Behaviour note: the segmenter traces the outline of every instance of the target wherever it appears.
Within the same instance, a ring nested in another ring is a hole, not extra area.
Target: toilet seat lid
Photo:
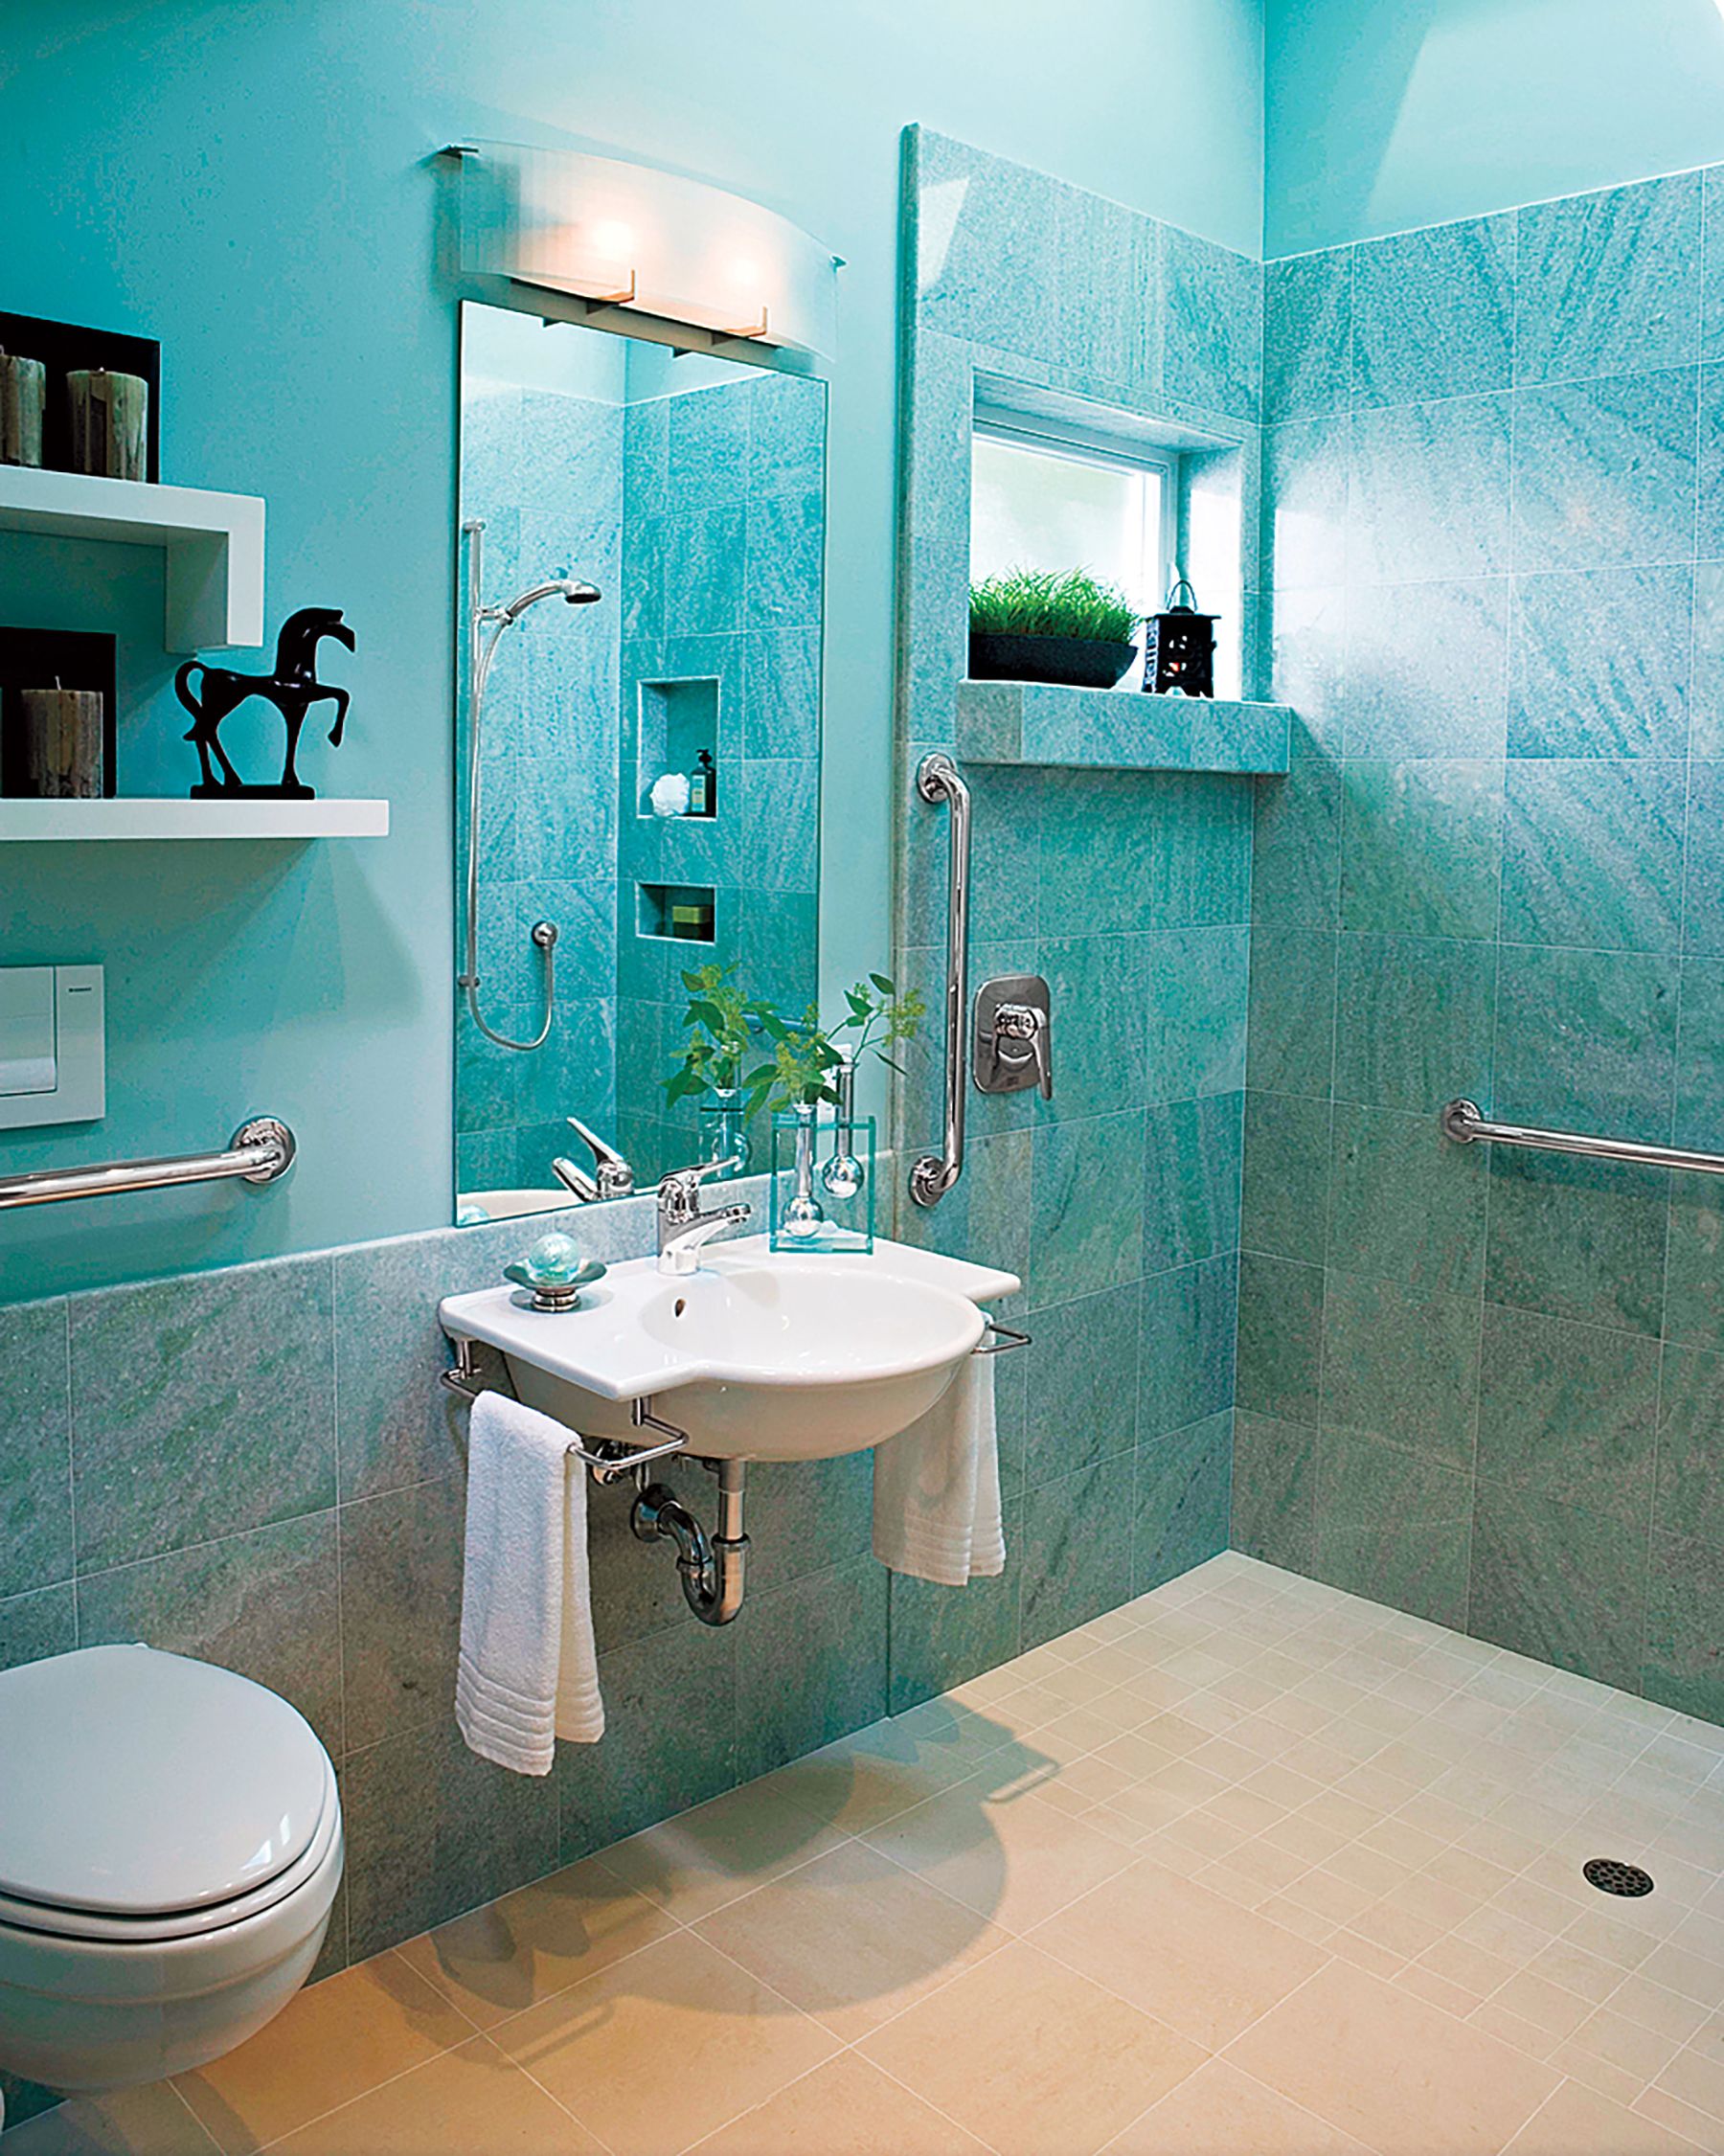
[[[253,1891],[301,1857],[313,1838],[330,1798],[326,1753],[308,1725],[287,1702],[249,1680],[204,1663],[140,1645],[89,1647],[0,1672],[0,1894],[52,1907],[141,1917],[197,1909]]]

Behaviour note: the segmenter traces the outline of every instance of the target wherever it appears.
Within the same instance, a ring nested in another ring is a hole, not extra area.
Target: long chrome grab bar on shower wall
[[[1488,1141],[1508,1146],[1710,1174],[1724,1174],[1724,1155],[1650,1144],[1485,1121],[1479,1107],[1469,1100],[1451,1100],[1441,1112],[1440,1125],[1447,1138],[1463,1143]]]
[[[950,809],[945,1015],[944,1117],[942,1152],[918,1158],[910,1173],[910,1191],[915,1203],[930,1209],[957,1183],[964,1166],[965,1101],[967,1081],[967,980],[971,812],[971,791],[951,758],[941,751],[922,758],[915,782],[919,798],[932,805],[946,804]]]
[[[215,1153],[111,1163],[80,1169],[36,1170],[0,1178],[0,1210],[181,1185],[239,1178],[257,1186],[272,1183],[284,1175],[293,1163],[297,1146],[291,1129],[276,1118],[262,1117],[250,1120],[236,1131],[226,1150]]]

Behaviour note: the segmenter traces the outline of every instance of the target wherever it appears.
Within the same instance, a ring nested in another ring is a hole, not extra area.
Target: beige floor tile
[[[1472,1994],[1476,2001],[1486,2000],[1516,1973],[1515,1964],[1454,1936],[1438,1941],[1418,1958],[1423,1966]]]
[[[1697,2044],[1682,2050],[1657,2077],[1657,2086],[1667,2095],[1705,2113],[1724,2126],[1724,2058]]]
[[[1637,2088],[1660,2077],[1680,2049],[1676,2039],[1620,2014],[1608,2005],[1594,2010],[1553,2057],[1567,2072],[1596,2087],[1588,2069],[1591,2062],[1599,2062],[1630,2077]]]
[[[1418,1962],[1411,1962],[1398,1970],[1390,1981],[1459,2018],[1467,2018],[1480,2004],[1475,1995]]]
[[[1382,2156],[1494,2156],[1557,2086],[1556,2074],[1438,2009],[1352,1967],[1331,1963],[1235,2041],[1229,2059],[1379,2151]]]
[[[1704,2027],[1709,2017],[1703,2005],[1648,1979],[1644,1973],[1638,1972],[1628,1977],[1609,1995],[1607,2004],[1614,2012],[1687,2043]]]
[[[1492,2005],[1524,2017],[1558,2041],[1571,2037],[1596,2009],[1586,1999],[1526,1968],[1512,1976],[1492,1997]]]
[[[10,2129],[3,2140],[7,2156],[210,2156],[216,2145],[169,2082],[160,2082],[102,2097],[76,2098]]]
[[[487,2029],[674,1929],[675,1921],[660,1906],[632,1891],[597,1859],[588,1859],[449,1922],[402,1945],[397,1952],[482,2029]]]
[[[1370,2156],[1359,2142],[1224,2061],[1212,2058],[1108,2145],[1103,2156]]]
[[[838,2046],[828,2032],[693,1933],[681,1933],[654,1944],[498,2027],[493,2038],[504,2051],[619,2156],[672,2156],[770,2097],[831,2054]]]
[[[698,2156],[987,2156],[983,2144],[891,2077],[853,2053],[843,2053],[698,2145]]]
[[[999,2156],[1091,2156],[1202,2062],[1204,2053],[1165,2025],[1025,1942],[1015,1940],[864,2041],[863,2054],[983,2140]]]
[[[471,2037],[472,2026],[442,1994],[395,1953],[387,1953],[300,1992],[283,2012],[238,2049],[196,2072],[177,2077],[174,2085],[227,2156],[243,2156]]]
[[[1564,2040],[1509,2009],[1499,2006],[1493,1998],[1477,2007],[1466,2018],[1473,2027],[1534,2059],[1549,2059]]]
[[[1693,2156],[1694,2145],[1643,2115],[1622,2106],[1572,2080],[1565,2082],[1508,2146],[1508,2156]]]
[[[729,1905],[697,1927],[702,1936],[847,2041],[854,2041],[1007,1940],[1008,1934],[864,1843],[851,1843]]]
[[[1667,1942],[1654,1947],[1634,1972],[1715,2010],[1724,2000],[1724,1971],[1709,1961],[1683,1948]]]
[[[972,1711],[935,1700],[906,1715],[876,1724],[777,1771],[753,1786],[756,1790],[785,1796],[834,1829],[847,1834],[860,1831],[972,1776],[987,1759],[1018,1744],[1014,1702],[992,1710]],[[1039,1711],[1026,1720],[1047,1718]]]
[[[620,1879],[685,1922],[692,1922],[764,1882],[837,1846],[845,1837],[781,1790],[756,1784],[743,1787],[605,1850],[602,1861]]]
[[[1527,1965],[1529,1972],[1559,1985],[1595,2005],[1602,2005],[1626,1980],[1621,1966],[1599,1959],[1566,1938],[1559,1938],[1539,1951]]]
[[[1149,1863],[1142,1863],[1034,1929],[1032,1941],[1210,2050],[1217,2050],[1324,1964],[1323,1951],[1222,1896]]]
[[[1720,2141],[1716,2121],[1668,2096],[1655,2084],[1634,2099],[1631,2109],[1634,2115],[1650,2119],[1684,2139],[1691,2147],[1704,2152],[1704,2156],[1717,2156]]]
[[[995,1798],[985,1788],[969,1782],[887,1823],[867,1837],[872,1846],[979,1914],[1012,1931],[1023,1931],[1122,1871],[1133,1860],[1131,1850],[1118,1839],[1044,1803],[1032,1792]]]
[[[282,2156],[422,2156],[429,2149],[453,2156],[603,2156],[600,2143],[486,2037],[482,2036],[312,2122],[276,2145]]]

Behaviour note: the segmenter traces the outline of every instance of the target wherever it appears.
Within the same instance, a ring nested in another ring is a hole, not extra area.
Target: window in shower
[[[1172,453],[1130,453],[1107,449],[1031,423],[1013,424],[978,414],[972,441],[971,580],[1023,569],[1061,573],[1078,567],[1123,592],[1136,613],[1144,616],[1163,604],[1171,575],[1177,513],[1177,457]]]

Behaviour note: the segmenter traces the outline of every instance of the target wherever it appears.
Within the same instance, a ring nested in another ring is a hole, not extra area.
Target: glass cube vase
[[[771,1131],[770,1243],[774,1252],[838,1255],[869,1254],[873,1248],[874,1125],[873,1118],[842,1119],[813,1107],[794,1107],[774,1113]]]

